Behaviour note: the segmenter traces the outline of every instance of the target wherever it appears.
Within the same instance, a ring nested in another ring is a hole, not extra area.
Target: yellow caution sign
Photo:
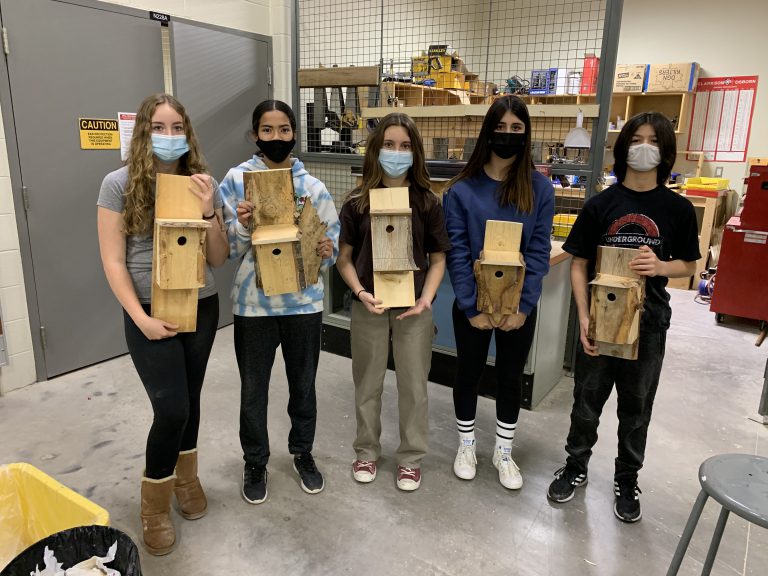
[[[87,150],[94,149],[120,149],[120,143],[118,125],[118,121],[113,119],[79,118],[79,128],[81,149]]]

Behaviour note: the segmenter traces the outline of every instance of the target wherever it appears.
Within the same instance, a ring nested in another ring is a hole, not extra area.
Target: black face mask
[[[508,159],[524,151],[527,139],[525,133],[503,133],[499,132],[493,134],[489,140],[490,149],[500,158],[504,159]]]
[[[269,160],[276,164],[283,162],[288,156],[295,145],[296,141],[294,138],[289,141],[279,139],[267,140],[258,139],[256,142],[259,148]]]

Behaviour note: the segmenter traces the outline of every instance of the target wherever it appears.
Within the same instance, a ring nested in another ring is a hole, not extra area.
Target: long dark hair
[[[357,212],[362,214],[369,208],[369,191],[381,186],[384,173],[378,161],[380,151],[383,145],[386,128],[399,125],[405,129],[411,142],[411,149],[413,156],[413,163],[408,172],[408,179],[411,185],[425,193],[431,194],[429,175],[426,169],[425,157],[422,139],[415,123],[409,116],[403,113],[393,112],[382,118],[367,140],[363,168],[363,178],[362,185],[354,190],[348,195],[347,200],[352,202]]]
[[[477,177],[482,174],[484,165],[489,162],[491,152],[490,141],[501,119],[506,112],[510,112],[522,121],[525,127],[526,142],[522,153],[517,154],[500,187],[498,200],[501,207],[515,205],[520,212],[532,213],[534,205],[532,179],[532,171],[534,167],[531,154],[531,123],[529,113],[526,105],[519,97],[512,95],[506,95],[493,102],[484,118],[475,148],[469,160],[460,173],[449,182],[449,186],[456,182],[464,179]]]
[[[628,151],[633,137],[641,126],[647,124],[651,126],[655,132],[661,160],[657,168],[657,185],[663,185],[669,177],[676,160],[676,139],[673,125],[666,116],[658,112],[644,112],[634,116],[627,121],[618,136],[613,148],[614,162],[614,173],[620,183],[626,179]]]
[[[270,99],[263,101],[257,105],[252,114],[252,127],[254,139],[257,135],[260,121],[262,116],[267,112],[276,110],[284,113],[288,118],[295,138],[296,134],[296,118],[294,113],[290,106],[284,102],[278,100]]]

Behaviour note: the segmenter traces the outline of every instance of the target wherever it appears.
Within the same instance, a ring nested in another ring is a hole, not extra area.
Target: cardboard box
[[[430,73],[430,60],[428,56],[416,56],[411,58],[412,62],[411,68],[413,77],[419,79],[423,79],[428,77]]]
[[[699,64],[695,62],[684,62],[682,63],[660,64],[650,64],[648,70],[645,81],[644,92],[690,92],[695,89],[699,74]]]
[[[457,72],[439,72],[431,77],[436,78],[436,88],[453,89],[457,89],[464,90],[464,74]]]
[[[646,64],[620,64],[616,66],[613,89],[613,93],[640,93],[643,91],[648,65]]]

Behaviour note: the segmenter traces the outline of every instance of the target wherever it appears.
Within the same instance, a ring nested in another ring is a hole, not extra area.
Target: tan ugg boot
[[[172,550],[176,540],[175,531],[169,515],[171,499],[176,477],[173,475],[159,480],[142,477],[141,494],[141,515],[144,545],[151,554],[158,556],[168,554]]]
[[[198,477],[198,454],[196,448],[179,453],[176,468],[176,474],[175,493],[179,507],[180,515],[189,520],[195,520],[205,515],[207,511],[207,500]]]

